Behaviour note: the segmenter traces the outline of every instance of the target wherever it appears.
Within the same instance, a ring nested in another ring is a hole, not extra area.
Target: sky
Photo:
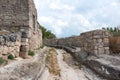
[[[120,25],[120,0],[34,0],[37,9],[38,15],[38,20],[40,24],[49,30],[51,30],[58,38],[71,36],[78,35],[83,32],[84,32],[97,29],[101,29],[103,27],[114,27]]]

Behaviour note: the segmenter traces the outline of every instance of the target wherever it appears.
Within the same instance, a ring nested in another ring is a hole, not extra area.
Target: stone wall
[[[22,57],[28,56],[27,55],[29,50],[33,50],[41,46],[42,44],[42,34],[40,28],[40,26],[37,20],[37,11],[35,7],[34,1],[32,0],[0,0],[0,31],[10,32],[8,33],[16,32],[14,33],[20,32],[21,36],[20,34],[21,39],[19,43],[21,43],[19,47],[20,53],[19,55]]]
[[[3,29],[13,32],[19,31],[19,28],[23,26],[28,26],[29,24],[29,13],[28,15],[29,11],[28,0],[0,0],[0,29]]]
[[[10,54],[8,53],[12,54],[17,57],[19,56],[20,47],[21,43],[20,44],[21,40],[21,33],[19,32],[15,33],[11,33],[2,35],[0,35],[0,57],[3,56]]]
[[[40,27],[40,25],[37,20],[37,11],[35,7],[35,5],[33,1],[34,0],[29,0],[29,32],[30,36],[29,41],[29,49],[31,49],[32,50],[37,48],[41,46],[42,44],[42,33]]]
[[[30,40],[29,44],[30,42],[29,49],[32,50],[33,50],[40,47],[41,45],[42,47],[42,33],[40,29],[39,30],[40,26],[38,22],[37,27],[38,27],[36,31],[31,31],[31,34],[32,38],[31,36]]]
[[[67,38],[58,39],[44,40],[44,44],[48,46],[60,46],[75,47],[81,47],[81,50],[88,53],[93,54],[109,54],[109,36],[110,36],[109,32],[108,32],[104,30],[96,30],[92,31],[83,33],[82,32],[80,36],[76,36]]]
[[[65,45],[64,46],[74,47],[72,46],[76,47],[80,47],[81,45],[81,40],[80,42],[81,37],[79,36],[72,36],[74,37],[70,37],[58,39],[52,39],[44,40],[44,44],[48,46],[56,45],[54,46],[58,45],[59,46]]]
[[[81,41],[81,46],[82,44],[81,49],[81,50],[89,53],[98,54],[109,54],[109,36],[110,36],[109,32],[108,32],[104,30],[93,30],[95,31],[86,32],[81,34],[81,38],[82,36]]]

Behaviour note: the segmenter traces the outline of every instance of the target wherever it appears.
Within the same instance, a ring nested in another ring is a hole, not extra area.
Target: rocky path
[[[46,59],[47,59],[47,55],[51,56],[49,55],[50,53],[50,49],[52,49],[52,48],[44,48],[43,50],[39,50],[35,56],[31,59],[25,60],[16,61],[12,63],[0,68],[0,80],[104,80],[106,79],[102,79],[90,70],[87,68],[83,66],[81,68],[80,65],[76,62],[77,61],[73,59],[71,55],[63,50],[57,49],[53,49],[54,50],[51,52],[56,53],[54,54],[56,55],[52,54],[51,58],[47,60],[52,60],[49,62],[54,65],[50,65],[53,67],[55,67],[51,69],[55,72],[58,71],[57,74],[51,73],[51,72],[48,66],[47,65]]]
[[[56,49],[58,50],[56,50],[57,54],[57,57],[58,63],[60,70],[60,74],[58,75],[51,74],[48,69],[47,67],[44,71],[44,72],[39,80],[104,80],[106,79],[102,79],[100,78],[96,75],[90,70],[85,67],[83,67],[80,69],[78,65],[75,64],[77,64],[76,61],[75,62],[71,55],[67,53],[63,50]],[[44,77],[45,76],[47,77]]]
[[[63,51],[61,50],[57,50],[58,56],[57,55],[58,61],[58,63],[61,70],[60,75],[61,75],[61,79],[64,80],[89,80],[87,79],[86,78],[84,75],[84,72],[83,71],[79,69],[75,69],[70,66],[64,61],[63,60],[63,53],[62,55]]]

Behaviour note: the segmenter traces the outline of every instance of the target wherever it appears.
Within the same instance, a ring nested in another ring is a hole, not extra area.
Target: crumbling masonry
[[[56,39],[44,40],[44,44],[48,46],[60,46],[75,47],[80,47],[81,49],[81,51],[86,52],[90,54],[96,55],[101,54],[110,54],[109,49],[109,41],[110,33],[108,31],[102,30],[94,30],[92,31],[81,33],[82,34],[78,36],[68,37],[69,38]]]
[[[13,54],[17,57],[18,56],[25,57],[27,54],[29,50],[33,50],[41,46],[42,44],[42,34],[41,32],[39,23],[37,21],[37,13],[33,0],[0,0],[0,56],[7,55],[9,53]]]

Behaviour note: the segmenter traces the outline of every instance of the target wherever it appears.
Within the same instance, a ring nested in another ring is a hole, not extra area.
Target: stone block
[[[20,57],[25,58],[27,57],[28,53],[29,52],[20,52],[19,55]]]
[[[97,55],[98,54],[98,50],[94,50],[94,54]]]
[[[26,30],[23,28],[21,28],[20,31],[23,32]]]
[[[109,47],[104,47],[105,50],[109,50]]]
[[[10,42],[6,42],[6,44],[5,45],[9,47],[10,46]]]
[[[107,30],[106,32],[105,30],[104,35],[109,37],[110,36],[111,36],[109,32]]]
[[[93,30],[95,31],[90,31],[95,35],[103,35],[103,31],[101,30]]]
[[[27,42],[28,44],[29,39],[27,38],[23,38],[22,37],[21,42]]]
[[[103,43],[99,43],[101,44],[98,44],[99,49],[100,48],[104,47]]]
[[[104,54],[104,48],[98,48],[98,54]]]
[[[29,38],[29,33],[25,32],[22,32],[22,38]]]
[[[20,52],[28,52],[29,48],[29,46],[23,45],[20,47]]]
[[[21,44],[21,43],[17,41],[15,44],[15,46],[20,46]]]
[[[102,37],[102,35],[94,35],[93,38],[97,39],[101,39]]]
[[[0,36],[0,45],[4,45],[5,41],[4,37],[2,36]]]
[[[12,42],[16,42],[17,36],[13,34],[10,34],[9,36],[9,40]]]
[[[102,46],[106,47],[109,47],[109,43],[103,43],[104,45]]]
[[[110,50],[109,49],[105,49],[105,54],[110,54]]]
[[[28,46],[30,44],[27,42],[21,42],[21,46],[22,45]]]
[[[98,39],[98,43],[101,43],[102,41],[102,39]]]
[[[105,43],[109,43],[109,39],[108,38],[104,38],[103,41]]]
[[[8,54],[9,50],[8,52],[8,47],[7,46],[3,46],[3,50],[2,54],[4,55]]]
[[[94,50],[98,49],[98,46],[94,46]]]
[[[10,42],[9,45],[11,47],[15,46],[15,43],[14,42]]]

